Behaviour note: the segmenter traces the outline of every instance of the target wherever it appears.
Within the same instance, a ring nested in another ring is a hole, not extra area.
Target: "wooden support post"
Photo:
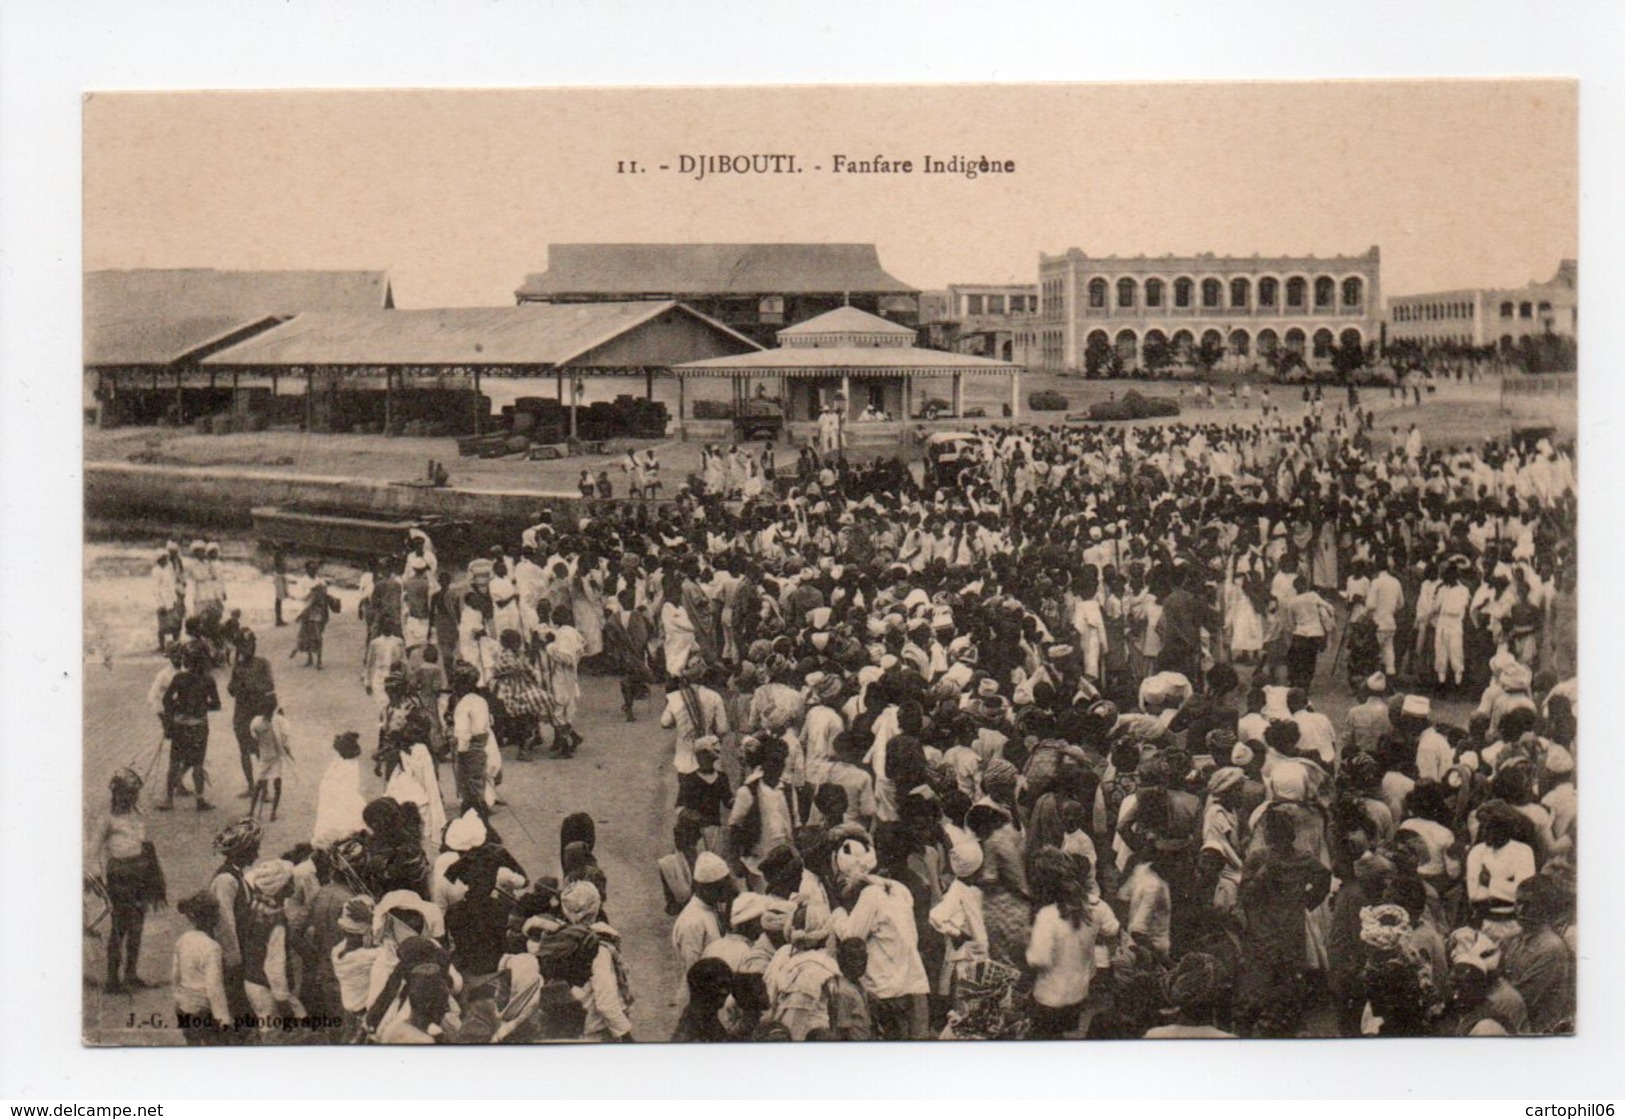
[[[646,400],[653,402],[654,397],[653,386],[654,371],[652,367],[645,367],[646,391]]]
[[[578,387],[579,383],[575,372],[571,371],[569,380],[570,390],[569,419],[569,438],[573,443],[578,437],[577,415],[578,399]]]
[[[181,369],[178,365],[175,370],[176,380],[177,421],[183,425],[185,421],[184,406],[183,375]]]
[[[473,388],[474,392],[473,407],[473,420],[474,432],[476,436],[482,434],[484,411],[481,396],[480,369],[476,365],[473,370]]]
[[[306,371],[307,380],[306,389],[305,422],[305,430],[307,434],[313,432],[314,413],[315,367],[309,367]]]
[[[385,412],[384,435],[393,435],[394,406],[393,393],[394,373],[392,367],[385,366]]]
[[[955,419],[962,418],[964,409],[963,402],[963,374],[955,372],[952,376],[952,412]]]
[[[1010,406],[1011,417],[1013,421],[1018,419],[1020,415],[1020,372],[1012,372],[1011,376],[1010,393],[1011,391]]]
[[[678,390],[676,425],[676,431],[679,439],[686,441],[685,407],[686,395],[686,378],[678,374],[677,386]]]

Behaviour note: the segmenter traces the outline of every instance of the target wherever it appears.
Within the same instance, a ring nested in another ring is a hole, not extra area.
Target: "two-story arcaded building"
[[[1390,298],[1388,308],[1388,335],[1390,339],[1480,347],[1494,345],[1505,351],[1531,335],[1553,334],[1574,338],[1577,334],[1577,261],[1565,258],[1549,281],[1533,281],[1520,288],[1479,288],[1414,294]]]
[[[1221,351],[1226,366],[1264,365],[1281,350],[1300,352],[1311,365],[1326,361],[1334,344],[1365,345],[1378,339],[1381,301],[1379,248],[1358,256],[1175,256],[1093,257],[1074,247],[1063,254],[1039,256],[1039,314],[1017,334],[1014,359],[1028,368],[1056,372],[1094,372],[1106,363],[1114,349],[1126,370],[1139,369],[1149,344],[1168,348],[1177,363],[1185,363],[1204,343]]]

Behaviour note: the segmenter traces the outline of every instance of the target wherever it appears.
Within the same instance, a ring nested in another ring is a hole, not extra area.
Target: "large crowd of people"
[[[173,659],[152,690],[172,756],[159,804],[212,808],[202,766],[222,652],[250,812],[215,836],[218,870],[177,906],[192,926],[174,946],[173,1003],[192,1044],[276,1040],[278,1018],[315,1022],[334,1043],[632,1041],[635,999],[678,1000],[677,1041],[1557,1034],[1574,1028],[1576,855],[1575,472],[1571,449],[1545,442],[1425,448],[1418,433],[1377,433],[1364,413],[1339,408],[1157,426],[1005,427],[982,433],[958,459],[914,467],[805,450],[786,476],[749,452],[717,450],[667,501],[595,504],[585,516],[548,518],[453,573],[421,532],[374,566],[363,587],[362,685],[378,706],[378,727],[335,735],[309,841],[274,856],[262,848],[262,817],[278,813],[289,738],[270,667],[242,627],[225,636],[207,557],[158,561],[160,640]],[[670,986],[636,991],[626,966],[592,816],[565,819],[556,866],[521,866],[500,834],[528,805],[502,801],[504,764],[596,749],[579,731],[582,671],[614,675],[625,720],[659,716],[675,778],[668,852],[653,865],[670,918]],[[106,984],[137,985],[142,915],[167,889],[139,807],[141,777],[120,771],[89,850],[113,911]],[[285,596],[302,604],[296,651],[321,668],[322,632],[335,602],[314,563]],[[180,635],[169,611],[190,574],[193,620]],[[1357,702],[1339,719],[1316,708],[1351,690]],[[382,797],[363,798],[363,765],[385,782]]]

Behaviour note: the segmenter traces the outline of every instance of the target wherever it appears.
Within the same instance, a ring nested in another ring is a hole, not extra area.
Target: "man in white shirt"
[[[660,720],[661,727],[675,730],[674,768],[679,775],[697,770],[693,747],[696,739],[710,735],[723,736],[731,730],[725,703],[717,692],[701,683],[706,671],[704,661],[697,657],[691,659],[685,667],[680,685],[669,693]]]
[[[1372,579],[1365,599],[1375,621],[1384,674],[1391,676],[1397,671],[1394,640],[1397,629],[1397,615],[1404,602],[1403,587],[1390,569],[1392,563],[1383,563]]]
[[[1460,583],[1459,572],[1453,563],[1445,567],[1441,583],[1434,595],[1435,657],[1434,663],[1436,676],[1441,684],[1461,685],[1464,678],[1464,625],[1471,598],[1468,589]]]
[[[166,634],[179,635],[178,613],[184,609],[181,600],[181,586],[177,579],[176,569],[172,566],[168,552],[160,552],[150,573],[155,611],[157,619],[158,651],[164,652]]]
[[[1306,693],[1294,687],[1287,692],[1287,704],[1292,713],[1293,722],[1299,727],[1300,737],[1296,748],[1300,754],[1315,757],[1329,773],[1335,773],[1339,757],[1337,737],[1334,727],[1329,717],[1310,708]]]
[[[929,1035],[928,994],[931,986],[920,955],[911,891],[900,883],[876,875],[872,849],[854,853],[844,849],[836,854],[836,869],[847,903],[832,912],[831,927],[837,940],[856,939],[866,942],[867,962],[861,985],[873,1001],[877,1036],[887,1040],[925,1040]],[[861,841],[851,840],[843,847],[861,845]]]
[[[495,797],[487,762],[492,739],[491,717],[488,703],[478,691],[478,670],[467,664],[460,664],[453,668],[450,687],[453,698],[453,728],[455,744],[455,767],[456,789],[460,805],[466,806],[477,800],[483,800],[487,807],[494,807]]]

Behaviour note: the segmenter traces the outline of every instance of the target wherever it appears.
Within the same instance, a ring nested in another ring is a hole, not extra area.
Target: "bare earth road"
[[[581,729],[587,742],[572,760],[507,761],[495,825],[522,865],[533,875],[558,874],[558,827],[567,813],[587,810],[597,822],[597,856],[610,884],[606,912],[620,933],[636,1000],[631,1015],[638,1038],[665,1041],[676,1024],[669,926],[654,860],[669,848],[670,805],[675,795],[668,738],[658,730],[654,699],[643,704],[636,724],[625,723],[613,679],[585,678]],[[145,797],[149,832],[166,870],[171,903],[206,885],[218,861],[210,846],[214,832],[247,810],[223,673],[219,681],[226,709],[212,719],[207,768],[216,811],[199,814],[184,797],[170,814],[149,807],[161,788],[165,762],[154,758],[158,722],[145,705],[146,689],[161,663],[156,655],[129,655],[85,666],[84,789],[88,809],[105,806],[107,778],[121,765],[151,766]],[[294,727],[294,765],[286,780],[279,820],[267,824],[263,855],[270,858],[311,837],[317,786],[331,757],[331,739],[338,730],[356,729],[366,745],[375,742],[376,708],[359,683],[362,637],[351,594],[328,631],[326,668],[321,673],[289,658],[295,629],[271,626],[268,580],[257,599],[239,602],[277,676],[278,693]],[[112,996],[86,983],[85,1039],[106,1044],[181,1044],[168,994],[164,989]],[[173,941],[187,923],[171,909],[148,916],[140,972],[148,982],[167,983]],[[98,944],[86,949],[85,978],[99,982],[104,960]],[[383,783],[365,770],[363,793],[380,796]],[[451,796],[450,774],[443,773],[443,790]]]

